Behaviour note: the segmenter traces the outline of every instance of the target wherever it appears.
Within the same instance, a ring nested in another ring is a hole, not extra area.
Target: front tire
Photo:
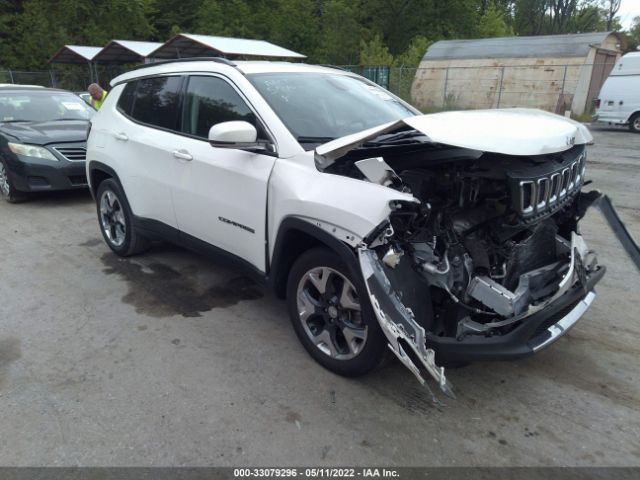
[[[300,341],[311,356],[324,367],[337,374],[350,377],[362,375],[376,367],[383,359],[387,342],[378,324],[365,291],[361,291],[356,287],[361,283],[351,277],[349,271],[338,256],[329,250],[322,248],[314,248],[302,254],[295,262],[289,274],[287,288],[287,301],[290,318],[294,329]]]
[[[133,226],[133,216],[123,191],[117,182],[112,179],[108,179],[100,183],[96,196],[98,218],[101,232],[105,241],[112,251],[120,256],[125,257],[140,253],[148,248],[149,244],[148,240],[136,232]]]
[[[640,133],[640,113],[635,113],[631,118],[629,124],[629,130],[635,133]]]
[[[27,193],[16,190],[9,176],[8,170],[3,160],[0,160],[0,193],[5,200],[10,203],[18,203],[26,200],[27,196]]]

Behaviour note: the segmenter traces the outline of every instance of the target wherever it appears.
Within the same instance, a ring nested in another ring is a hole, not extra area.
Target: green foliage
[[[425,54],[427,49],[433,42],[425,37],[424,36],[418,35],[413,38],[407,49],[396,57],[394,64],[397,66],[412,68],[417,68],[420,62]]]
[[[505,13],[501,10],[493,3],[489,3],[480,18],[478,25],[478,37],[483,38],[498,37],[513,36],[514,34],[513,29],[505,22]]]
[[[640,16],[634,18],[632,27],[630,29],[627,35],[627,51],[630,52],[634,51],[638,51],[638,46],[640,46]]]
[[[329,0],[323,3],[322,8],[319,12],[319,37],[317,46],[313,56],[316,61],[323,64],[350,65],[358,63],[360,55],[360,44],[364,29],[359,22],[356,13],[357,6],[354,1],[334,0]]]
[[[335,64],[375,63],[409,67],[416,67],[431,42],[444,39],[564,33],[605,30],[609,19],[609,0],[55,0],[0,0],[0,69],[42,70],[53,53],[64,44],[73,44],[102,46],[112,39],[132,39],[163,41],[180,32],[263,39],[308,55],[308,62]],[[639,42],[637,23],[635,33],[629,33],[633,48]]]
[[[362,40],[360,48],[360,64],[365,65],[391,65],[395,62],[393,56],[379,35],[375,35],[371,40],[367,41]]]

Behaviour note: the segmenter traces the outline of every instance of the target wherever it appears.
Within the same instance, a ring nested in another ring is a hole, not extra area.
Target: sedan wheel
[[[5,197],[9,196],[10,192],[9,178],[3,163],[1,161],[0,163],[0,190]]]
[[[24,192],[17,191],[14,186],[13,186],[6,166],[2,160],[0,160],[0,196],[10,203],[17,203],[25,200],[27,194]]]
[[[636,133],[640,133],[640,114],[636,114],[631,120],[629,126],[631,131],[635,132]]]

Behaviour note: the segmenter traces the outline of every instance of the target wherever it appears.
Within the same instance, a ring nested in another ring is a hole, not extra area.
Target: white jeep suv
[[[165,239],[209,255],[223,256],[286,299],[293,326],[304,347],[323,366],[342,375],[360,375],[376,366],[388,348],[424,383],[425,373],[432,376],[445,393],[452,393],[441,366],[478,360],[522,358],[554,342],[581,317],[595,297],[594,286],[605,273],[579,234],[578,223],[599,193],[582,193],[589,131],[581,124],[542,111],[515,109],[423,114],[378,86],[357,75],[336,69],[292,63],[240,62],[211,58],[189,59],[145,65],[114,79],[108,98],[93,119],[88,143],[87,172],[105,242],[118,255],[127,256],[143,251],[153,239]]]

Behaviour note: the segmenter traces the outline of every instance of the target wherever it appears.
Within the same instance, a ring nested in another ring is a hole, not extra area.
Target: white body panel
[[[600,106],[596,111],[596,118],[598,122],[617,124],[627,124],[633,115],[640,112],[640,52],[633,52],[625,55],[617,61],[610,75],[603,85],[599,94]]]
[[[381,134],[406,125],[427,135],[431,141],[474,150],[512,155],[540,155],[568,150],[575,144],[584,144],[592,142],[593,138],[585,126],[575,121],[539,109],[513,109],[446,112],[426,115],[418,115],[336,139],[318,147],[315,151],[324,163],[329,164],[352,149]]]
[[[176,160],[171,153],[180,143],[181,137],[175,134],[143,126],[129,120],[116,110],[116,100],[123,87],[119,86],[112,91],[101,108],[92,119],[92,131],[88,140],[87,149],[91,154],[90,159],[99,161],[109,166],[118,173],[134,215],[159,221],[177,229],[177,224],[171,196],[171,189],[176,177]]]
[[[180,144],[183,150],[194,158],[190,161],[181,161],[177,167],[172,189],[174,206],[179,230],[240,257],[252,264],[261,271],[265,271],[265,238],[267,187],[268,180],[275,161],[275,157],[232,149],[213,148],[207,141],[183,137]]]
[[[271,257],[280,224],[286,217],[293,216],[305,219],[325,230],[347,243],[355,246],[378,225],[386,219],[390,212],[389,204],[390,200],[401,200],[416,201],[412,195],[402,193],[389,188],[355,179],[319,172],[315,166],[312,152],[306,152],[292,159],[281,159],[276,162],[269,185],[268,215],[269,225],[269,249]]]

